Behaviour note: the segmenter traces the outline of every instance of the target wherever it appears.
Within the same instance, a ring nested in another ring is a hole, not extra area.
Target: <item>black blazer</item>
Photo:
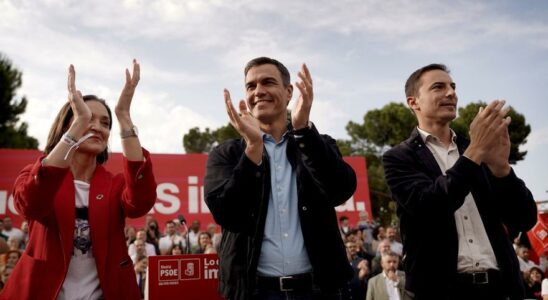
[[[453,167],[447,170],[444,176],[433,155],[423,141],[416,128],[407,140],[387,151],[383,156],[383,161],[386,180],[393,197],[397,202],[397,213],[400,220],[406,278],[406,289],[414,293],[421,299],[439,298],[451,291],[457,273],[458,239],[454,213],[464,202],[465,196],[471,191],[473,196],[490,242],[496,257],[498,266],[503,275],[503,280],[507,295],[517,299],[523,299],[524,289],[515,252],[507,235],[508,230],[519,231],[528,231],[536,222],[537,212],[536,205],[530,192],[522,181],[512,172],[504,178],[496,178],[485,165],[479,166],[462,155],[469,142],[458,135],[456,142],[461,155]]]
[[[268,156],[265,150],[261,166],[257,166],[244,154],[245,144],[243,140],[230,140],[216,147],[208,156],[205,181],[205,194],[206,202],[216,222],[222,226],[223,232],[219,252],[219,289],[223,296],[230,299],[250,299],[254,290],[256,271],[262,243],[271,186]],[[314,126],[299,137],[292,135],[288,136],[287,157],[296,173],[297,181],[299,215],[304,242],[314,273],[314,280],[321,288],[334,289],[342,287],[352,276],[353,272],[347,259],[346,252],[339,230],[334,207],[343,203],[351,197],[356,187],[356,176],[351,166],[344,162],[335,141],[328,136],[319,134]]]

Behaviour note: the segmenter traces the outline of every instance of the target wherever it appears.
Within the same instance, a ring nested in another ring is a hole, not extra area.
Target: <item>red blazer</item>
[[[13,192],[15,207],[20,214],[29,221],[30,238],[26,249],[12,273],[4,289],[0,295],[0,299],[56,299],[65,278],[73,249],[73,240],[75,216],[75,192],[72,173],[69,168],[60,168],[48,166],[41,166],[41,157],[33,164],[26,166],[20,173],[16,180]],[[135,218],[145,215],[154,205],[156,198],[156,186],[149,153],[143,148],[145,162],[131,162],[124,158],[124,173],[115,175],[109,172],[101,165],[97,166],[90,184],[89,204],[88,211],[93,253],[95,257],[100,284],[105,299],[140,299],[132,262],[128,254],[124,233],[125,217]]]

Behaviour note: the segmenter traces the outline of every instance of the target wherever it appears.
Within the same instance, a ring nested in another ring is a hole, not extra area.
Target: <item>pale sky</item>
[[[140,60],[142,73],[132,109],[132,117],[139,130],[142,144],[154,153],[184,153],[181,136],[194,126],[214,129],[228,123],[222,95],[223,88],[229,88],[235,101],[244,96],[243,69],[246,62],[258,56],[271,56],[286,64],[294,82],[301,63],[306,62],[314,78],[315,97],[311,117],[321,132],[340,138],[348,138],[345,127],[350,120],[361,123],[366,112],[393,101],[404,102],[403,85],[410,73],[421,66],[435,62],[447,64],[457,85],[460,106],[479,100],[505,99],[525,117],[532,130],[525,148],[528,152],[526,159],[515,166],[516,173],[523,178],[537,200],[548,200],[548,111],[546,91],[548,84],[548,1],[382,1],[366,0],[316,1],[172,0],[78,1],[68,0],[18,1],[0,0],[0,48],[23,73],[23,86],[18,92],[29,99],[27,111],[21,118],[29,124],[29,135],[37,137],[43,150],[51,123],[67,97],[66,84],[68,64],[74,64],[77,72],[77,87],[85,94],[97,94],[114,107],[124,82],[124,69],[131,66],[132,57]],[[121,148],[119,136],[113,133],[110,143],[112,150],[118,152]]]

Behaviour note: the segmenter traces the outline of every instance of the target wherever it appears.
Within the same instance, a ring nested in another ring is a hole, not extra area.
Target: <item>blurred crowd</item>
[[[366,212],[360,212],[358,223],[349,224],[349,220],[345,215],[339,218],[340,232],[346,247],[349,264],[354,268],[354,277],[343,291],[343,299],[378,299],[379,289],[383,293],[392,293],[400,295],[398,299],[404,299],[405,274],[402,265],[402,244],[397,226],[383,226],[371,220]],[[221,242],[221,231],[218,225],[212,223],[203,228],[199,220],[193,220],[188,228],[177,219],[167,221],[160,225],[153,215],[145,216],[144,228],[125,226],[125,234],[128,253],[134,264],[136,279],[143,296],[146,280],[146,273],[148,266],[148,257],[156,255],[206,254],[216,253]],[[0,220],[0,267],[0,288],[4,285],[25,249],[29,235],[29,227],[26,221],[22,222],[20,228],[13,227],[11,217],[6,217]],[[519,238],[515,238],[514,245],[527,293],[527,299],[541,299],[548,300],[548,278],[545,278],[548,265],[548,261],[545,256],[540,256],[537,263],[531,259],[531,249]],[[378,281],[384,282],[379,286]]]

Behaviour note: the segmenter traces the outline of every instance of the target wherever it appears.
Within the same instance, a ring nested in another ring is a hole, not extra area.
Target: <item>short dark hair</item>
[[[412,73],[407,80],[405,86],[405,91],[406,97],[417,96],[419,88],[421,76],[425,73],[429,71],[436,70],[441,70],[447,73],[450,73],[450,71],[444,64],[440,64],[434,63],[435,64],[430,64],[421,68],[420,68]]]
[[[49,154],[59,142],[65,132],[69,129],[71,121],[74,115],[71,107],[69,101],[63,105],[63,106],[57,115],[51,128],[48,137],[44,153]],[[112,127],[112,114],[110,109],[105,100],[101,99],[94,95],[84,95],[83,98],[84,102],[91,101],[96,101],[104,105],[108,113],[109,119],[109,131]],[[97,155],[96,160],[98,164],[104,164],[108,159],[108,144],[104,151]]]
[[[271,64],[275,66],[279,71],[281,75],[282,79],[283,85],[287,87],[290,83],[290,75],[288,69],[280,62],[275,59],[274,59],[267,57],[257,57],[248,62],[244,70],[244,76],[246,76],[249,70],[253,67],[267,64]]]
[[[348,220],[349,218],[346,216],[344,215],[340,217],[339,220],[340,221]]]

